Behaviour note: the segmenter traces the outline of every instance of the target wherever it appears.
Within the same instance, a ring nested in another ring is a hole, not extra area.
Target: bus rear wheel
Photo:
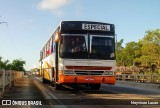
[[[52,81],[51,84],[52,87],[56,86],[55,85],[54,81]]]
[[[62,89],[62,85],[60,84],[56,84],[58,83],[54,84],[55,88],[55,90],[61,90]]]
[[[94,90],[99,90],[101,85],[102,84],[91,84],[91,89]]]
[[[44,77],[42,80],[45,85],[47,82],[47,81]]]

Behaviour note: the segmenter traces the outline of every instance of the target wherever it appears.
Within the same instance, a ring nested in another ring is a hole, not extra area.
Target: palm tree
[[[9,64],[9,60],[2,61],[2,57],[0,55],[0,69],[6,69],[6,70],[10,69],[11,65]]]

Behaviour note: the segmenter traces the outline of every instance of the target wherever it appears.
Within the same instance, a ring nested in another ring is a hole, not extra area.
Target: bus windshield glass
[[[81,35],[63,35],[61,36],[60,47],[60,57],[65,58],[74,58],[76,59],[87,58],[88,55],[87,52],[86,40],[85,36]]]
[[[109,60],[113,60],[115,59],[115,55],[114,53],[115,49],[114,44],[114,39],[111,35],[110,37],[104,36],[99,36],[101,35],[96,36],[78,35],[63,35],[61,36],[60,47],[60,57],[63,58],[81,59],[100,59]]]
[[[115,48],[114,45],[114,39],[113,37],[101,36],[91,36],[90,43],[91,44],[90,47],[90,58],[95,59],[105,59],[110,60],[115,59],[114,48]]]

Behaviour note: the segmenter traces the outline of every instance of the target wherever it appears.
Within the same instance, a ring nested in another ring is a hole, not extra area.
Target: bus
[[[54,85],[56,90],[60,89],[62,85],[70,85],[74,84],[78,85],[83,84],[89,85],[93,90],[99,90],[102,83],[103,84],[110,84],[114,85],[116,81],[115,70],[115,63],[116,65],[115,56],[115,28],[114,24],[104,23],[100,22],[86,21],[62,21],[47,42],[43,48],[40,52],[40,71],[43,78],[43,82],[46,83],[46,81],[50,81],[53,87]]]

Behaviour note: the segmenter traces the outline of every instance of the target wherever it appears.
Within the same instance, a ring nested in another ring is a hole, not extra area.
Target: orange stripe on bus
[[[98,66],[64,66],[68,69],[81,70],[111,70],[113,68],[111,67]]]
[[[93,83],[97,84],[97,83],[112,84],[114,85],[116,81],[116,76],[82,76],[68,75],[70,76],[64,75],[60,75],[59,83],[63,84],[64,83],[82,83],[80,84],[85,83],[83,84]],[[87,78],[90,78],[94,80],[87,80]]]

